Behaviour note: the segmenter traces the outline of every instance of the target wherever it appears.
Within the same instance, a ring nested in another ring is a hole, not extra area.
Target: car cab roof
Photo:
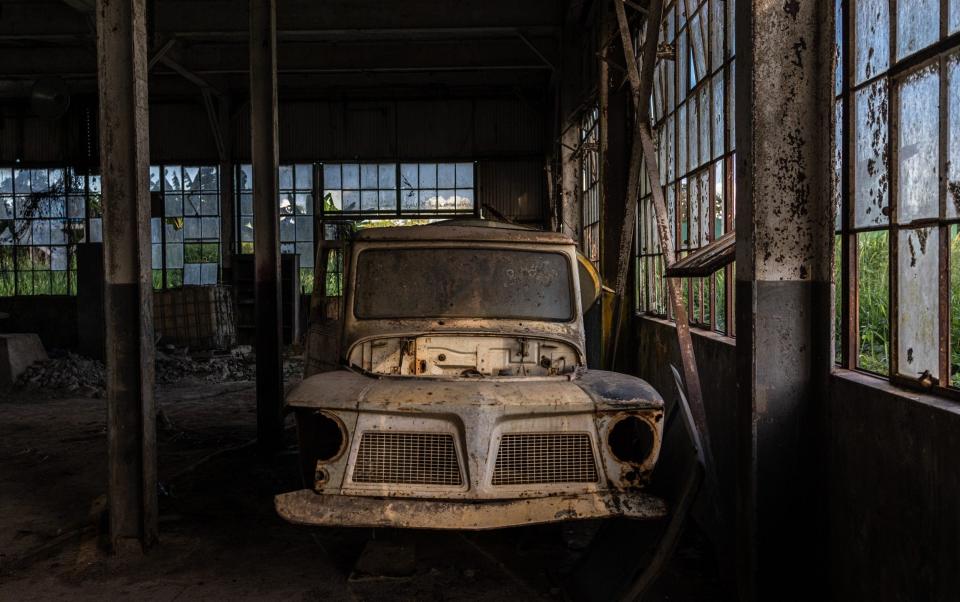
[[[574,244],[572,240],[567,234],[537,230],[516,224],[474,218],[445,220],[425,225],[368,228],[358,231],[354,236],[355,241],[399,242],[404,241],[431,241],[532,243],[566,245]]]

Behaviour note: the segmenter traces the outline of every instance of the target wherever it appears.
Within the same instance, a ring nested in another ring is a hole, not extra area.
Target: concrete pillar
[[[156,444],[154,388],[154,353],[152,303],[148,120],[147,49],[145,23],[145,0],[98,0],[96,13],[103,215],[103,241],[105,282],[106,362],[109,536],[114,550],[121,550],[138,541],[145,548],[157,540]]]
[[[818,566],[824,539],[818,514],[817,471],[823,469],[818,453],[819,423],[830,364],[830,291],[833,211],[830,192],[830,154],[833,42],[832,3],[809,0],[737,0],[736,140],[737,144],[736,220],[737,241],[736,306],[738,373],[738,479],[737,522],[741,600],[817,599],[823,592],[809,590],[824,583]]]
[[[282,319],[281,314],[279,224],[277,205],[278,183],[278,122],[276,39],[276,9],[274,0],[250,0],[250,88],[254,218],[255,270],[257,416],[259,444],[266,450],[278,449],[282,432],[281,412],[283,395],[281,344]]]
[[[580,39],[576,23],[565,23],[561,43],[561,75],[558,83],[560,128],[560,159],[559,168],[560,172],[558,196],[560,204],[559,212],[560,224],[559,231],[570,235],[575,241],[579,241],[582,214],[579,202],[579,159],[575,152],[579,144],[579,115],[575,112],[581,100],[579,97],[581,76],[579,63]]]

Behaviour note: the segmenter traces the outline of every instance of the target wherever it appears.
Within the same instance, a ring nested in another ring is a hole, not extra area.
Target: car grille
[[[492,485],[508,485],[583,482],[597,482],[598,475],[590,438],[586,433],[556,433],[534,434],[505,434],[501,439],[492,479]]]
[[[459,486],[463,482],[453,437],[448,434],[418,433],[402,433],[367,431],[362,434],[352,477],[353,482],[441,485]]]

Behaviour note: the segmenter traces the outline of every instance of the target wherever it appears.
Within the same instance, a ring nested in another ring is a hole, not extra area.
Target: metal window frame
[[[842,287],[840,314],[840,342],[839,367],[887,379],[893,384],[960,400],[960,382],[953,382],[950,363],[952,339],[950,329],[950,229],[960,223],[960,217],[946,218],[946,170],[948,146],[947,61],[951,55],[960,55],[960,32],[948,34],[949,0],[940,0],[939,34],[936,42],[897,61],[897,3],[890,1],[888,27],[889,53],[887,69],[854,85],[853,80],[856,64],[856,13],[853,0],[835,0],[840,3],[841,27],[841,88],[834,102],[841,101],[841,140],[836,142],[841,150],[840,179],[840,239],[841,251],[840,282],[834,285]],[[939,76],[939,156],[938,217],[901,223],[898,214],[898,159],[899,93],[901,83],[912,74],[931,65],[937,65]],[[899,323],[900,311],[898,299],[899,255],[899,233],[928,226],[938,230],[938,258],[939,272],[937,310],[939,379],[933,381],[899,374]],[[887,81],[887,142],[886,165],[888,180],[888,220],[886,224],[855,227],[854,165],[853,156],[856,132],[854,95],[881,80]],[[886,375],[862,369],[859,364],[859,297],[857,236],[865,232],[887,231],[888,249],[888,310],[889,353]]]
[[[733,231],[735,202],[734,174],[735,164],[735,132],[731,129],[733,84],[733,72],[736,56],[732,43],[733,31],[729,10],[723,10],[721,60],[715,61],[712,33],[709,23],[700,26],[704,39],[705,72],[691,85],[690,61],[695,60],[689,35],[690,19],[686,16],[688,5],[684,0],[674,0],[665,7],[666,18],[658,35],[673,43],[678,54],[680,36],[686,36],[686,55],[681,59],[675,56],[673,70],[669,69],[670,61],[658,60],[655,81],[659,86],[658,94],[652,97],[654,122],[653,126],[661,140],[665,133],[672,133],[670,165],[664,165],[662,170],[663,186],[669,191],[668,198],[673,198],[673,234],[678,253],[693,252],[700,248],[699,241],[684,244],[681,237],[682,225],[690,223],[689,185],[684,217],[680,215],[679,191],[682,182],[694,182],[705,173],[709,187],[707,213],[698,216],[699,232],[707,232],[707,246],[717,241],[714,212],[718,179],[722,183],[724,236]],[[707,277],[685,277],[683,284],[688,301],[692,301],[691,291],[696,293],[697,303],[687,302],[688,320],[692,327],[735,336],[733,284],[735,265],[723,266],[723,325],[718,324],[719,270]],[[639,237],[635,246],[636,261],[648,261],[645,273],[647,282],[636,288],[646,301],[640,314],[672,319],[672,309],[661,300],[662,312],[656,311],[655,297],[662,297],[666,287],[665,269],[657,269],[657,257],[662,265],[662,253],[641,252]],[[718,77],[723,77],[723,147],[718,154],[714,148],[713,124],[716,120],[713,82]],[[689,129],[689,107],[695,108],[698,129],[694,134],[697,138],[698,159],[694,162],[690,160],[690,132],[681,138],[679,123],[681,111],[686,117],[683,130]],[[705,91],[708,101],[707,113],[709,120],[707,141],[711,149],[705,153],[700,148],[701,119],[700,100]],[[700,16],[701,22],[712,16],[713,0],[695,0],[691,13]],[[638,221],[647,213],[643,208],[649,197],[641,194]],[[685,162],[682,173],[679,158],[682,144]],[[661,162],[668,149],[662,144]],[[680,60],[686,61],[687,69],[679,68]],[[687,82],[680,81],[683,74],[687,75]],[[718,178],[717,169],[724,169]],[[672,74],[672,89],[668,79]]]

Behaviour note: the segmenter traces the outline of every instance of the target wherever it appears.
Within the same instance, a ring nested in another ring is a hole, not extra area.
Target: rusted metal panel
[[[543,107],[518,98],[506,99],[479,99],[475,100],[474,127],[474,152],[479,156],[490,156],[498,154],[534,154],[542,152],[544,141],[544,128]]]
[[[448,100],[435,100],[401,101],[397,103],[397,127],[398,155],[403,158],[473,158],[473,121],[472,117],[473,105],[469,100],[446,99]]]
[[[278,513],[287,520],[296,524],[325,526],[394,527],[432,529],[455,529],[478,530],[615,516],[640,519],[652,519],[666,516],[667,510],[664,501],[650,495],[623,495],[611,494],[552,497],[517,500],[479,502],[395,499],[391,500],[363,497],[320,495],[307,489],[276,496],[275,503]]]
[[[150,129],[151,159],[154,163],[169,162],[178,163],[186,161],[203,161],[214,162],[219,159],[217,149],[205,111],[200,102],[188,103],[162,103],[152,102],[150,109]]]
[[[526,159],[509,161],[480,161],[477,165],[477,180],[476,185],[478,204],[489,205],[501,214],[509,218],[522,221],[544,223],[548,218],[545,194],[545,177],[544,164],[541,159],[531,160]]]

